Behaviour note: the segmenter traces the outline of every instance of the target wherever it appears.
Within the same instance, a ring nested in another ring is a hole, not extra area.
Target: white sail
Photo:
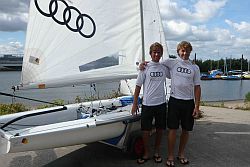
[[[80,1],[76,0],[66,1],[37,0],[31,1],[30,8],[30,16],[28,26],[23,67],[22,72],[22,84],[25,85],[45,86],[61,84],[89,83],[107,79],[107,76],[110,80],[123,78],[132,77],[136,74],[134,59],[140,55],[141,38],[140,29],[140,23],[139,2],[135,1],[119,0],[109,0],[105,1],[101,0],[88,0]],[[117,68],[119,56],[123,56],[123,59],[128,59],[126,64]],[[102,70],[103,66],[109,66],[113,65],[114,69],[111,67],[108,68],[107,72]],[[100,66],[98,70],[91,71],[92,68],[97,68],[96,65]],[[91,78],[86,80],[86,83],[84,78]],[[73,32],[78,30],[81,32]],[[119,55],[121,53],[124,55]]]
[[[136,63],[142,60],[142,40],[141,27],[140,0],[85,0],[81,1],[75,0],[64,0],[60,1],[52,0],[32,0],[30,4],[30,11],[23,64],[21,83],[24,87],[43,88],[98,82],[134,78],[137,76]],[[148,55],[148,49],[150,44],[157,41],[164,44],[165,41],[158,5],[156,0],[143,0],[144,36],[146,55]]]
[[[167,47],[162,23],[161,16],[157,0],[143,0],[143,8],[142,6],[143,12],[143,21],[144,37],[144,41],[145,49],[144,47],[145,55],[145,60],[147,61],[151,60],[151,58],[149,54],[149,48],[152,43],[157,42],[161,43],[163,46],[163,55],[162,59],[166,59],[169,55]],[[135,84],[136,80],[134,79],[129,79],[125,80],[121,80],[120,92],[126,95],[132,95],[135,88]],[[141,90],[141,94],[142,92],[144,90]]]
[[[164,49],[163,58],[168,58],[169,53],[168,52],[166,45],[166,41],[163,28],[160,11],[159,8],[157,1],[158,0],[143,0],[143,14],[144,30],[145,56],[145,60],[151,60],[151,58],[149,54],[149,48],[152,43],[157,42],[161,43],[163,45]]]

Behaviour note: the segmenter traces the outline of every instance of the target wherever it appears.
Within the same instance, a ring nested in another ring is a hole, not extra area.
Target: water
[[[207,81],[202,80],[201,84],[202,90],[202,101],[219,101],[234,100],[245,99],[245,97],[246,93],[250,92],[250,80],[205,80]]]
[[[92,95],[95,97],[106,98],[110,97],[112,95],[117,91],[119,83],[104,83],[102,84],[96,84],[96,90],[95,92],[94,88],[89,85],[78,86],[74,87],[65,87],[59,88],[43,89],[23,90],[15,91],[15,95],[30,98],[32,98],[45,101],[52,101],[58,99],[63,99],[65,103],[74,103],[77,96],[81,97],[81,99],[85,99],[90,97]],[[21,76],[21,72],[20,71],[16,71],[14,72],[0,72],[0,91],[6,93],[12,94],[13,92],[14,91],[10,88],[14,85],[18,85],[20,81]],[[29,105],[29,104],[33,106],[36,105],[41,105],[42,103],[30,101],[18,98],[14,98],[16,102],[21,102]],[[12,101],[12,97],[2,96],[0,94],[0,103],[11,103]]]
[[[107,83],[105,84],[101,84],[96,86],[97,91],[96,92],[89,85],[74,87],[59,88],[36,90],[31,90],[19,91],[15,92],[16,95],[31,98],[38,99],[46,101],[51,101],[57,99],[63,99],[67,103],[71,103],[75,102],[75,98],[78,96],[82,98],[90,97],[91,93],[96,95],[94,96],[104,97],[108,97],[118,89],[118,83]],[[201,83],[202,91],[202,101],[218,101],[235,100],[244,99],[247,92],[250,92],[250,80],[212,80],[204,81],[204,79]],[[12,93],[13,92],[11,88],[12,85],[16,85],[20,82],[21,72],[0,72],[0,92]],[[0,103],[12,103],[12,97],[0,96]],[[26,100],[16,99],[16,101],[28,104],[35,105],[41,105],[41,103],[36,103]]]

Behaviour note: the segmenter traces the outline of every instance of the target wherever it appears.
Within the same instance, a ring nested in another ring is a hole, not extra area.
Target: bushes
[[[245,100],[246,102],[250,102],[250,92],[248,92],[245,96]]]
[[[13,113],[21,112],[30,110],[30,108],[29,108],[23,104],[21,103],[15,103],[13,104],[0,104],[0,115],[12,114]],[[58,105],[64,105],[64,100],[60,99],[56,99],[58,100],[53,100],[52,102]],[[41,109],[49,107],[52,107],[56,105],[41,105],[43,106],[38,106],[37,109]]]
[[[0,115],[4,115],[13,113],[22,112],[28,110],[28,108],[26,108],[24,104],[18,103],[14,103],[16,104],[0,104]]]

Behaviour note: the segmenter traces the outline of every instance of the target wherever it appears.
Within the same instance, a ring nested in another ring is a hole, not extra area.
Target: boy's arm
[[[132,109],[131,111],[132,115],[136,115],[137,114],[138,104],[138,99],[141,87],[137,85],[136,86],[134,94],[134,97]]]
[[[201,93],[201,89],[200,85],[195,85],[194,88],[195,104],[195,107],[193,112],[193,116],[196,117],[200,116],[199,115],[200,109],[199,111],[200,101]]]
[[[199,117],[200,110],[199,109],[200,104],[201,92],[201,88],[200,86],[201,82],[200,77],[200,73],[199,66],[195,65],[194,66],[195,68],[194,81],[195,86],[194,87],[195,105],[195,108],[193,114],[194,117]]]

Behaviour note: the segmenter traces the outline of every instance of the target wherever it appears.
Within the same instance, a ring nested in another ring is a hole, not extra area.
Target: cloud
[[[207,29],[205,25],[202,25],[198,26],[192,26],[192,33],[194,37],[194,40],[199,41],[212,41],[216,40],[216,35],[212,32]]]
[[[187,36],[192,33],[191,26],[187,23],[184,22],[171,20],[172,21],[163,21],[163,25],[165,30],[166,38],[170,40],[172,39],[173,40],[180,39],[186,36]]]
[[[17,41],[15,42],[10,42],[7,44],[0,44],[0,54],[16,54],[23,53],[24,47],[22,43],[21,42],[17,42]]]
[[[187,40],[191,41],[195,48],[203,48],[199,51],[208,50],[210,46],[214,43],[221,43],[219,41],[228,38],[220,34],[219,30],[211,30],[206,27],[206,23],[217,14],[219,13],[221,8],[225,6],[227,0],[219,1],[200,0],[195,3],[188,3],[185,1],[178,2],[170,0],[160,0],[159,4],[163,21],[164,31],[166,35],[167,43],[171,54],[176,54],[176,46],[179,41],[183,40]]]
[[[242,52],[247,48],[249,56],[250,49],[246,47],[250,46],[250,25],[247,21],[243,21],[236,23],[229,20],[225,20],[225,23],[230,26],[229,28],[225,25],[221,26],[223,22],[210,22],[216,20],[215,17],[225,16],[229,6],[225,6],[230,2],[232,6],[232,1],[223,0],[219,1],[205,0],[192,1],[172,0],[160,0],[159,3],[160,6],[164,29],[170,54],[176,54],[176,45],[182,40],[189,40],[192,44],[194,48],[194,52],[197,53],[197,57],[203,59],[218,59],[228,57],[231,55],[237,57],[241,56]]]
[[[195,11],[192,15],[193,15],[194,19],[196,19],[196,21],[203,22],[208,20],[216,15],[220,9],[226,5],[226,0],[218,1],[201,0],[194,5]]]
[[[192,4],[188,4],[189,8],[185,7],[186,6],[181,6],[175,2],[173,2],[169,0],[159,0],[159,4],[161,7],[162,18],[165,20],[172,20],[170,19],[180,20],[191,23],[200,23],[205,22],[212,18],[218,13],[221,8],[225,6],[227,1],[225,0],[220,1],[200,0],[192,6]]]
[[[28,8],[29,0],[7,0],[1,0],[0,3],[0,31],[6,31],[10,32],[17,31],[26,31],[28,16]]]
[[[248,23],[244,21],[243,21],[239,23],[235,23],[231,21],[226,19],[225,22],[230,26],[242,36],[242,38],[249,38],[250,36],[250,23]]]

